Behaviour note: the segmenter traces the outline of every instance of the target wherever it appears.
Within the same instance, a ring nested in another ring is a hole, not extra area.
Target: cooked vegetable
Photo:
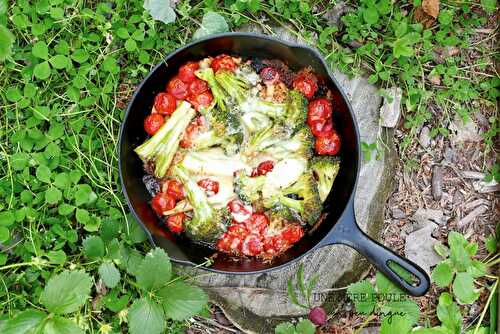
[[[251,177],[246,174],[245,171],[241,170],[235,175],[234,182],[234,188],[235,192],[242,201],[248,204],[254,203],[262,199],[262,189],[264,185],[266,180],[265,176],[261,176]]]
[[[312,161],[311,168],[317,180],[319,195],[323,203],[330,192],[334,181],[339,171],[340,165],[340,159],[329,156],[320,156],[318,157],[314,157]]]
[[[254,256],[268,260],[285,251],[304,236],[306,225],[314,225],[322,212],[322,203],[328,195],[339,169],[339,159],[329,156],[337,154],[340,148],[340,140],[332,118],[331,92],[318,87],[318,80],[309,67],[295,74],[280,60],[240,59],[223,54],[195,62],[190,61],[180,66],[178,73],[167,84],[166,91],[157,94],[151,113],[145,120],[145,130],[153,136],[136,149],[148,172],[152,169],[162,188],[153,199],[151,205],[158,215],[164,217],[162,225],[173,233],[184,233],[191,239],[210,243],[220,251],[237,256]]]
[[[304,127],[296,133],[292,138],[288,139],[275,140],[272,144],[264,148],[263,151],[269,154],[276,159],[282,159],[288,157],[299,157],[305,159],[310,159],[312,155],[312,142],[313,138],[308,127]]]
[[[288,207],[299,213],[303,221],[311,225],[317,221],[322,211],[322,203],[319,196],[317,185],[312,173],[305,173],[300,176],[297,182],[275,194],[271,197],[264,200],[264,207],[272,208],[279,204]],[[287,213],[287,217],[289,217],[289,213]]]
[[[229,176],[233,176],[233,173],[241,169],[249,169],[249,166],[242,160],[235,156],[231,157],[227,155],[220,149],[215,148],[202,151],[191,151],[186,154],[181,164],[185,168],[192,173],[214,175]]]
[[[248,93],[249,87],[250,89],[249,83],[240,77],[237,77],[233,72],[221,70],[215,73],[215,78],[217,82],[226,92],[228,96],[233,99],[239,104],[243,103],[247,99]]]
[[[173,176],[180,180],[184,187],[186,194],[186,196],[193,208],[193,217],[191,220],[184,223],[187,234],[188,233],[195,239],[210,242],[215,241],[225,230],[231,220],[228,208],[216,209],[209,204],[207,196],[205,192],[188,173],[188,172],[183,166],[175,166],[173,169]]]
[[[181,102],[177,109],[160,129],[149,139],[134,150],[144,162],[153,162],[155,166],[154,175],[159,178],[164,177],[178,148],[182,133],[184,132],[195,112],[187,102]]]
[[[289,97],[286,110],[286,114],[285,125],[292,129],[294,131],[299,129],[303,127],[306,122],[307,116],[307,101],[302,94],[295,90],[289,91]]]

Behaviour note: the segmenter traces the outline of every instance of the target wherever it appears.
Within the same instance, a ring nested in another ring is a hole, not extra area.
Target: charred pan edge
[[[156,65],[142,81],[137,88],[131,98],[121,125],[119,133],[118,151],[120,182],[127,204],[135,218],[145,232],[152,246],[156,246],[150,231],[146,227],[138,216],[130,203],[130,199],[126,190],[122,174],[122,141],[125,122],[128,118],[133,103],[138,93],[156,70],[170,59],[177,55],[179,52],[210,40],[221,38],[242,37],[248,37],[267,40],[284,45],[292,49],[304,49],[310,52],[315,58],[319,59],[327,74],[331,82],[336,86],[347,106],[350,114],[354,121],[354,129],[356,136],[357,151],[358,151],[356,176],[352,192],[339,220],[343,220],[349,216],[349,210],[353,201],[359,175],[361,156],[359,131],[355,116],[350,103],[346,95],[333,75],[329,67],[323,57],[318,50],[309,46],[286,42],[266,35],[251,33],[231,32],[229,33],[215,34],[192,42],[174,51],[166,56],[163,61]],[[308,251],[287,262],[272,268],[252,271],[239,272],[220,270],[208,267],[203,267],[203,269],[213,272],[224,274],[243,275],[258,274],[281,269],[299,260],[308,253],[328,244],[327,240],[330,234],[329,232],[327,235]],[[184,265],[195,266],[196,264],[190,261],[181,260],[171,258],[173,262]]]

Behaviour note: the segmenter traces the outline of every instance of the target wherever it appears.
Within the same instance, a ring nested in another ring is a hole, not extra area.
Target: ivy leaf
[[[137,283],[143,289],[150,291],[161,288],[170,280],[171,274],[171,264],[168,256],[161,248],[156,248],[147,254],[140,265],[136,275]]]
[[[14,318],[7,320],[5,325],[2,330],[2,334],[24,334],[35,328],[43,321],[47,314],[38,310],[28,309],[16,315]]]
[[[174,10],[171,6],[172,6],[170,0],[145,0],[143,6],[144,9],[156,20],[161,21],[166,24],[173,23],[176,18],[176,14]]]
[[[40,301],[50,312],[58,314],[64,314],[73,312],[79,309],[86,301],[89,297],[90,290],[92,285],[91,277],[82,270],[76,271],[65,271],[51,278],[46,285],[40,297]]]
[[[12,51],[12,46],[14,42],[15,39],[13,34],[4,25],[0,25],[0,61],[5,61],[6,57],[10,55]]]
[[[363,280],[356,283],[349,285],[347,292],[350,299],[354,302],[357,313],[362,313],[367,315],[373,312],[376,302],[374,298],[375,294],[375,290],[371,284],[367,280]]]
[[[295,328],[293,324],[289,322],[285,322],[278,324],[275,329],[275,334],[296,334]]]
[[[480,293],[476,290],[474,284],[474,280],[471,274],[465,272],[463,273],[457,273],[452,288],[453,288],[453,292],[457,299],[459,303],[464,304],[471,304],[479,298]]]
[[[181,281],[177,281],[165,287],[158,291],[158,295],[162,298],[162,304],[166,317],[179,321],[188,319],[201,311],[206,304],[208,299],[203,290],[197,287],[188,285]]]
[[[452,282],[454,273],[453,269],[451,266],[450,261],[443,261],[436,266],[432,272],[432,280],[437,286],[442,288],[447,286]]]
[[[43,334],[65,334],[69,333],[74,334],[83,334],[84,332],[75,322],[69,319],[64,318],[56,316],[48,320],[45,324],[43,328]]]
[[[84,252],[86,257],[90,259],[94,259],[105,256],[104,255],[104,243],[100,237],[98,236],[88,236],[83,242]]]
[[[452,297],[449,293],[445,292],[440,295],[438,304],[436,312],[439,319],[444,327],[448,328],[453,334],[461,334],[462,316],[459,307],[453,301]]]
[[[145,333],[152,334],[161,334],[165,329],[164,313],[161,307],[149,298],[142,298],[135,301],[130,308],[128,312],[128,318],[129,330],[131,334],[141,334]]]
[[[105,262],[100,265],[98,271],[101,278],[107,287],[112,288],[113,288],[117,285],[120,280],[120,273],[113,263],[111,262]]]
[[[313,323],[308,319],[303,319],[296,325],[296,329],[298,333],[303,334],[314,334],[316,331],[316,329]]]
[[[195,40],[213,34],[225,32],[230,31],[227,23],[223,16],[215,12],[209,11],[203,17],[201,27],[194,32],[193,39]]]

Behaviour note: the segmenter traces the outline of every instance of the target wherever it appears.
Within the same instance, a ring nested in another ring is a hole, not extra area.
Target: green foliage
[[[203,17],[200,28],[196,30],[193,36],[193,39],[198,39],[213,34],[225,32],[230,31],[227,23],[223,16],[215,12],[209,11]]]
[[[446,259],[435,267],[432,273],[432,281],[439,287],[446,287],[452,284],[453,293],[460,304],[471,304],[476,301],[480,294],[480,290],[475,288],[474,279],[484,276],[487,270],[485,265],[482,262],[472,259],[477,250],[477,244],[467,242],[463,235],[453,231],[448,234],[449,254],[449,259],[447,253],[440,254]]]
[[[316,328],[312,322],[310,320],[306,319],[302,319],[295,325],[289,322],[284,322],[279,324],[275,329],[275,334],[314,334],[316,330]]]
[[[381,315],[382,319],[381,330],[380,334],[388,334],[397,332],[403,334],[407,334],[418,320],[420,313],[419,306],[406,295],[406,294],[379,272],[377,271],[375,288],[368,280],[363,280],[352,284],[348,287],[347,294],[354,304],[357,312],[368,315],[373,313]]]

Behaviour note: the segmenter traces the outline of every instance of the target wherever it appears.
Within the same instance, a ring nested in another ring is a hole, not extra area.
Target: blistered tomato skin
[[[293,81],[292,85],[295,90],[297,90],[302,93],[305,97],[309,99],[313,97],[316,92],[318,88],[317,83],[314,76],[311,74],[307,75],[298,75]]]
[[[211,92],[209,91],[205,91],[205,92],[198,94],[200,95],[193,96],[191,95],[187,97],[187,101],[198,111],[203,108],[207,108],[211,104],[213,100],[213,96]]]
[[[274,161],[270,160],[267,160],[262,162],[252,171],[251,177],[265,175],[268,173],[273,170],[275,164]]]
[[[212,61],[211,66],[215,73],[216,72],[220,70],[225,70],[233,72],[236,68],[237,67],[232,57],[229,56],[224,54],[223,54],[216,56]]]
[[[156,95],[154,102],[154,107],[157,112],[162,115],[169,115],[173,113],[175,111],[176,107],[176,100],[175,98],[172,94],[168,93],[162,92]]]
[[[315,122],[320,121],[324,122],[332,118],[332,104],[328,99],[324,98],[320,98],[314,100],[309,103],[308,108],[307,121],[309,125]]]
[[[209,88],[207,82],[206,82],[203,80],[196,78],[189,84],[189,88],[188,89],[189,95],[195,96],[207,91],[208,91]]]
[[[283,239],[287,241],[288,243],[292,244],[296,242],[301,239],[304,234],[302,227],[299,225],[295,224],[286,228],[282,233],[282,235]]]
[[[211,179],[209,178],[204,178],[206,179],[199,180],[197,183],[200,187],[204,189],[209,196],[212,196],[218,193],[219,189],[219,182]]]
[[[335,155],[340,151],[341,145],[341,141],[339,136],[337,132],[333,132],[332,135],[325,137],[320,137],[316,138],[315,147],[316,152],[321,155]]]
[[[172,179],[168,181],[167,186],[166,193],[170,196],[174,198],[178,201],[185,199],[185,195],[182,183],[177,180],[173,179]]]
[[[246,237],[242,243],[242,245],[241,250],[244,255],[251,256],[255,256],[260,254],[263,250],[263,245],[259,237],[253,234],[251,234]]]
[[[199,69],[199,65],[198,62],[193,62],[191,61],[180,67],[178,75],[179,79],[186,83],[189,83],[198,78],[194,75],[195,71]]]
[[[326,137],[331,136],[334,130],[333,127],[333,123],[331,119],[330,120],[320,121],[316,121],[310,124],[309,126],[313,135],[316,137]]]
[[[146,117],[144,121],[144,130],[150,135],[154,135],[161,127],[164,123],[164,117],[157,113],[153,114],[151,114]]]
[[[175,233],[179,233],[183,232],[184,228],[183,224],[186,216],[183,212],[169,216],[167,219],[167,226],[171,232]]]
[[[245,223],[246,226],[248,230],[254,233],[261,234],[262,234],[269,225],[269,220],[265,214],[259,213],[254,213]]]
[[[185,100],[188,95],[188,85],[184,82],[178,77],[175,77],[171,79],[167,85],[167,92],[173,95],[176,99],[181,100]]]
[[[159,215],[163,215],[163,212],[170,210],[174,208],[176,204],[176,199],[166,193],[162,192],[159,192],[154,196],[152,200],[151,205],[155,212]]]

